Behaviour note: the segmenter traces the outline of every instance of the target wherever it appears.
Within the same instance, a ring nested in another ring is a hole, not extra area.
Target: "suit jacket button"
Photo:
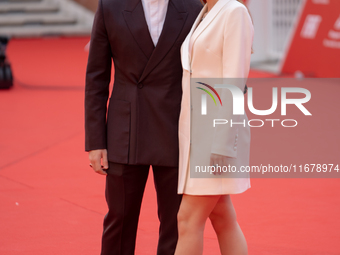
[[[138,88],[141,89],[142,89],[144,85],[142,83],[138,83]]]

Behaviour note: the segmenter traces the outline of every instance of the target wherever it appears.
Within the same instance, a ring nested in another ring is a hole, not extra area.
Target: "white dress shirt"
[[[160,35],[162,31],[166,15],[169,0],[142,0],[143,7],[147,24],[148,26],[151,37],[155,46],[157,45]]]

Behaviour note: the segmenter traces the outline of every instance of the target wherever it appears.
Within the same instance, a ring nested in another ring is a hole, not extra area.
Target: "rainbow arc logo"
[[[216,90],[211,86],[205,83],[199,82],[197,82],[197,83],[207,87],[208,88],[216,95],[222,107],[222,102],[220,97]],[[195,87],[198,89],[202,90],[208,94],[213,100],[215,104],[216,105],[217,105],[216,101],[212,93],[210,92],[206,89],[199,87]]]

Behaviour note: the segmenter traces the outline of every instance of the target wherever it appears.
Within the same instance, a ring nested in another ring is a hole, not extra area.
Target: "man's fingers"
[[[108,175],[107,174],[103,169],[103,166],[101,166],[100,161],[100,159],[96,161],[92,161],[91,166],[96,173],[104,175]]]
[[[107,173],[102,169],[98,169],[100,170],[95,170],[96,173],[103,175],[107,175]]]
[[[108,169],[107,150],[105,149],[101,149],[103,150],[94,150],[89,152],[89,155],[90,165],[96,173],[103,175],[107,175],[106,171],[104,171],[104,169]],[[101,160],[103,163],[103,165],[101,165]]]
[[[107,175],[107,173],[103,170],[103,166],[101,166],[100,161],[99,159],[99,162],[93,163],[90,164],[90,165],[96,173],[103,175]]]
[[[108,164],[107,154],[107,150],[103,150],[102,157],[103,167],[101,168],[106,169],[108,169],[109,165]]]

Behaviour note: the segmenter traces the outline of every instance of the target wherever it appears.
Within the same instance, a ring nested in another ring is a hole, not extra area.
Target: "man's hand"
[[[89,155],[90,165],[93,169],[94,171],[98,173],[98,174],[107,175],[107,174],[104,170],[108,169],[108,163],[107,154],[107,150],[105,149],[99,149],[97,150],[93,150],[89,151]]]

